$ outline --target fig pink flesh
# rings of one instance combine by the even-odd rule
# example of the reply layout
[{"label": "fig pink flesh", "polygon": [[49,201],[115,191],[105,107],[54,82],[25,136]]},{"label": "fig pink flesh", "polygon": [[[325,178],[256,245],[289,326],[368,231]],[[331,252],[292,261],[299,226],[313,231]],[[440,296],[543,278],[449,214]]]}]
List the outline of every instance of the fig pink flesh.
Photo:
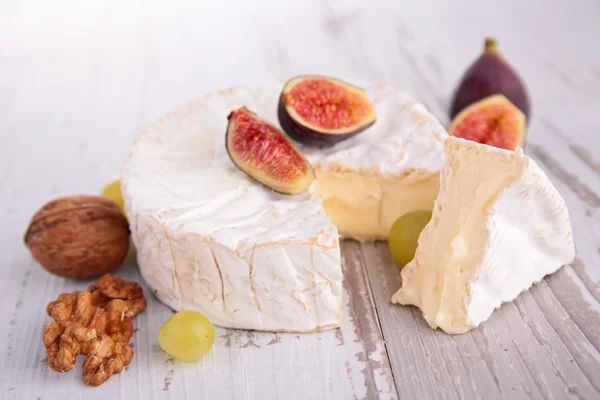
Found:
[{"label": "fig pink flesh", "polygon": [[229,145],[238,160],[253,170],[260,171],[261,174],[269,176],[282,182],[293,182],[307,174],[308,168],[305,160],[281,133],[274,127],[260,120],[243,108],[232,112],[229,122],[234,124],[234,132],[231,136]]},{"label": "fig pink flesh", "polygon": [[451,135],[496,147],[509,150],[514,150],[519,143],[521,129],[521,121],[517,114],[503,104],[491,104],[482,106],[470,112],[466,111],[467,115],[460,117],[459,121],[452,128]]},{"label": "fig pink flesh", "polygon": [[371,105],[364,101],[364,96],[350,91],[340,85],[322,78],[305,79],[294,85],[290,91],[284,94],[284,99],[286,106],[291,107],[308,124],[329,130],[343,129],[356,125],[363,119],[371,115],[373,111]]}]

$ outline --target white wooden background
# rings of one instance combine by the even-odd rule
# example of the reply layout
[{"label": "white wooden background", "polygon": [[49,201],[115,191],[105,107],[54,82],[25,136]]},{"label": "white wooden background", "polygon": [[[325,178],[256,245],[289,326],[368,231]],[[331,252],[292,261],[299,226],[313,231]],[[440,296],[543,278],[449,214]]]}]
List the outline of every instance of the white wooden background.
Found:
[{"label": "white wooden background", "polygon": [[[221,399],[506,398],[591,399],[600,397],[600,53],[600,5],[597,0],[559,1],[541,0],[489,2],[477,1],[326,0],[300,1],[234,1],[0,0],[0,281],[0,398],[7,399]],[[136,135],[166,111],[203,93],[239,84],[261,84],[283,76],[313,72],[374,81],[389,81],[405,87],[445,123],[451,93],[461,72],[479,53],[484,35],[494,35],[531,90],[533,109],[527,152],[540,163],[567,202],[572,217],[577,251],[577,260],[500,309],[478,329],[457,337],[430,330],[414,307],[390,306],[390,294],[400,286],[398,266],[393,264],[385,244],[367,245],[344,241],[345,303],[342,329],[309,335],[259,333],[218,329],[216,343],[209,355],[195,365],[178,362],[167,357],[157,346],[156,331],[172,313],[148,292],[149,309],[134,320],[137,331],[133,338],[135,356],[129,368],[95,389],[82,384],[80,367],[62,376],[48,369],[40,336],[46,321],[45,304],[62,292],[85,288],[89,284],[53,277],[36,265],[21,242],[31,214],[46,201],[63,194],[97,193],[103,184],[117,174]],[[126,278],[141,280],[133,256],[117,272]]]}]

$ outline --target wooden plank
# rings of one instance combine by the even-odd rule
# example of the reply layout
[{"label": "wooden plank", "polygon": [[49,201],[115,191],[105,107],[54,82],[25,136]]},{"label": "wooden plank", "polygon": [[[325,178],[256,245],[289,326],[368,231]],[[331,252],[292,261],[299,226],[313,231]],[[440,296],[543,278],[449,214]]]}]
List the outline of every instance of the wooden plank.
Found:
[{"label": "wooden plank", "polygon": [[359,244],[353,241],[342,241],[344,284],[348,295],[349,309],[349,314],[354,326],[354,337],[359,339],[364,348],[362,352],[355,354],[357,358],[366,363],[365,368],[362,372],[364,376],[367,390],[364,395],[365,398],[396,398],[396,390],[386,348],[380,328],[372,292],[367,277],[365,261]]}]

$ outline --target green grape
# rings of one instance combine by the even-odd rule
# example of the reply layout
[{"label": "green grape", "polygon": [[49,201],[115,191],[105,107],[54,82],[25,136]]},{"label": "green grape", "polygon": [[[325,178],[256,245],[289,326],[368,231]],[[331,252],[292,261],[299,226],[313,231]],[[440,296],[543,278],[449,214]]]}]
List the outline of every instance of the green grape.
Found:
[{"label": "green grape", "polygon": [[201,358],[210,350],[213,345],[215,337],[214,327],[207,317],[199,312],[191,310],[185,310],[175,314],[165,322],[158,332],[158,342],[163,351],[177,359],[185,361],[195,361]]},{"label": "green grape", "polygon": [[402,264],[406,264],[411,261],[414,257],[417,246],[420,233],[430,220],[432,215],[431,211],[413,211],[405,214],[398,218],[392,226],[390,230],[388,241],[388,245],[395,260]]},{"label": "green grape", "polygon": [[124,202],[121,191],[121,183],[120,178],[115,178],[106,184],[101,191],[101,195],[110,199],[114,201],[120,209],[123,215],[127,218],[124,207]]}]

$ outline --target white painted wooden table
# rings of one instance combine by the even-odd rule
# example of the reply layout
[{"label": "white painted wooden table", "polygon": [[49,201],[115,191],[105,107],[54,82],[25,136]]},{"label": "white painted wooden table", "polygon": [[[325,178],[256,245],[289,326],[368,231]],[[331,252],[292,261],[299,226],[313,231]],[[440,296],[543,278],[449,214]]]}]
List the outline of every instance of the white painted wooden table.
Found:
[{"label": "white painted wooden table", "polygon": [[[0,10],[0,287],[3,300],[0,313],[0,399],[131,399],[195,399],[510,398],[600,398],[600,51],[600,7],[597,0],[570,2],[542,0],[490,2],[470,1],[259,1],[126,1],[4,1]],[[390,305],[390,295],[400,286],[398,266],[393,264],[385,244],[363,245],[350,241],[343,242],[345,285],[343,328],[312,335],[260,333],[218,329],[215,346],[208,356],[193,365],[170,360],[156,345],[157,329],[172,313],[147,291],[148,310],[135,319],[135,357],[127,369],[98,388],[83,385],[80,368],[62,376],[48,369],[40,336],[46,321],[45,304],[62,292],[83,289],[89,284],[50,276],[32,260],[21,240],[31,214],[50,198],[73,193],[95,193],[118,172],[136,135],[167,110],[207,92],[239,84],[262,84],[282,76],[315,72],[366,80],[391,81],[411,92],[446,124],[449,98],[461,72],[479,53],[484,35],[494,35],[525,79],[532,94],[533,114],[526,151],[542,166],[566,200],[572,217],[577,251],[577,260],[497,311],[480,328],[458,337],[431,330],[415,308]],[[124,277],[141,281],[133,256],[117,272]]]}]

